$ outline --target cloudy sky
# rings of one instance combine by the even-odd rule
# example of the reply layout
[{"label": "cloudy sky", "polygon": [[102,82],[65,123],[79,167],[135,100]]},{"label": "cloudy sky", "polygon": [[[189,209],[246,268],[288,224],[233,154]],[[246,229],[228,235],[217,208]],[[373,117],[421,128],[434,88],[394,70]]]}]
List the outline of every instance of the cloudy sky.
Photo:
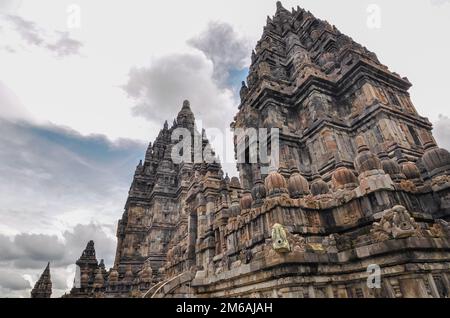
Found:
[{"label": "cloudy sky", "polygon": [[[28,297],[30,289],[49,260],[51,261],[55,297],[70,289],[74,273],[74,263],[89,239],[95,239],[98,256],[110,266],[114,257],[116,221],[121,215],[134,168],[166,118],[170,122],[176,115],[184,99],[189,99],[196,116],[207,127],[223,129],[228,127],[236,111],[238,89],[247,72],[251,50],[260,36],[267,16],[275,13],[275,0],[170,0],[166,1],[46,0],[0,0],[0,297]],[[299,5],[331,23],[376,53],[381,61],[413,83],[411,94],[417,109],[434,123],[436,137],[442,146],[450,148],[450,110],[448,103],[450,64],[450,45],[446,34],[450,27],[450,0],[340,0],[287,0],[282,3],[288,8]],[[225,168],[234,175],[233,165],[229,163]]]}]

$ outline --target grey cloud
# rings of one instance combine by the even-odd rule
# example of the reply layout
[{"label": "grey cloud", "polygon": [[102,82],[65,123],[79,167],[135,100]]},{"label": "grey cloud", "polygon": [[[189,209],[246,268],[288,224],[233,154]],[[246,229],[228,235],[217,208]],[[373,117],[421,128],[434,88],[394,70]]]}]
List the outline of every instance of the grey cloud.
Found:
[{"label": "grey cloud", "polygon": [[[22,233],[22,234],[15,236],[14,242],[15,248],[21,253],[20,258],[16,262],[17,265],[19,261],[28,260],[32,260],[34,264],[37,263],[43,263],[50,260],[57,261],[61,261],[65,252],[65,246],[60,242],[58,240],[57,236],[53,236],[38,234],[30,234]],[[23,262],[17,267],[28,267],[28,262]]]},{"label": "grey cloud", "polygon": [[[34,22],[23,18],[17,15],[9,14],[3,14],[1,15],[7,23],[8,21],[11,28],[12,26],[12,30],[16,31],[26,44],[46,49],[52,52],[59,57],[63,57],[73,55],[78,55],[83,45],[80,41],[73,39],[68,32],[55,31],[50,34],[45,30],[41,28]],[[2,48],[13,54],[17,49],[9,46],[7,47]]]},{"label": "grey cloud", "polygon": [[37,26],[36,23],[24,19],[19,16],[13,15],[5,15],[5,18],[10,22],[11,22],[14,28],[18,33],[27,43],[32,45],[41,46],[44,41],[43,35],[44,31]]},{"label": "grey cloud", "polygon": [[[71,129],[50,124],[39,125],[24,121],[17,122],[0,119],[0,130],[1,134],[0,141],[0,156],[2,163],[2,169],[8,168],[22,170],[16,172],[27,174],[29,169],[36,171],[45,181],[58,177],[62,180],[54,180],[59,183],[64,182],[63,176],[82,182],[84,186],[89,185],[89,181],[93,181],[95,186],[106,180],[86,180],[90,173],[97,172],[96,177],[117,177],[116,171],[108,171],[108,169],[131,164],[130,160],[136,161],[145,149],[143,143],[125,138],[114,143],[102,135],[94,135],[84,136]],[[79,169],[85,171],[75,171]]]},{"label": "grey cloud", "polygon": [[76,260],[81,254],[89,240],[94,240],[96,246],[97,258],[105,260],[105,265],[112,265],[115,251],[115,240],[106,232],[104,227],[98,224],[91,223],[86,225],[79,224],[68,230],[62,233],[62,240],[55,235],[35,234],[20,233],[11,238],[0,234],[0,248],[2,255],[0,259],[0,263],[4,266],[11,266],[16,269],[33,269],[42,270],[44,265],[50,261],[54,267],[62,267],[74,264]]},{"label": "grey cloud", "polygon": [[67,231],[63,234],[65,241],[66,249],[68,254],[66,258],[67,262],[72,263],[80,256],[86,245],[89,240],[94,240],[95,245],[97,260],[104,259],[106,266],[112,266],[114,259],[115,253],[116,241],[109,236],[108,235],[105,230],[105,226],[92,223],[88,225],[76,225],[73,230]]},{"label": "grey cloud", "polygon": [[175,54],[162,57],[156,60],[148,67],[134,68],[130,71],[128,81],[123,87],[128,96],[136,100],[136,105],[133,109],[134,114],[145,118],[154,123],[161,125],[166,120],[174,119],[180,109],[184,99],[190,99],[194,114],[208,126],[222,128],[231,122],[234,105],[233,93],[229,90],[221,89],[212,81],[213,68],[212,63],[200,54]]},{"label": "grey cloud", "polygon": [[18,253],[14,246],[13,242],[11,241],[9,237],[0,234],[0,246],[1,256],[0,261],[8,261],[16,259],[20,257],[20,253]]},{"label": "grey cloud", "polygon": [[[21,233],[13,236],[0,235],[0,270],[16,273],[15,278],[0,285],[0,297],[29,297],[28,286],[23,285],[22,275],[28,274],[36,281],[48,261],[51,261],[55,287],[55,295],[63,294],[67,289],[67,279],[72,274],[67,268],[73,265],[90,239],[95,240],[98,258],[104,258],[108,267],[112,265],[115,249],[114,231],[124,205],[134,169],[138,161],[144,155],[146,144],[137,141],[126,139],[112,141],[101,135],[84,136],[69,128],[48,124],[38,124],[28,121],[17,121],[16,114],[8,109],[14,109],[18,104],[6,89],[0,90],[0,104],[2,116],[8,112],[10,119],[0,118],[0,210],[0,234]],[[96,223],[84,224],[94,219]],[[11,290],[14,283],[18,290]]]},{"label": "grey cloud", "polygon": [[435,5],[440,6],[445,4],[450,3],[450,0],[432,0],[430,1],[432,5]]},{"label": "grey cloud", "polygon": [[450,118],[446,116],[442,115],[440,115],[438,120],[434,125],[434,135],[436,140],[440,147],[450,150]]},{"label": "grey cloud", "polygon": [[67,282],[68,276],[68,272],[64,271],[59,268],[52,268],[51,271],[52,288],[57,290],[61,290],[66,291],[69,287]]},{"label": "grey cloud", "polygon": [[225,86],[229,85],[230,76],[232,72],[241,70],[247,65],[251,50],[250,42],[246,39],[242,37],[234,30],[232,26],[226,23],[216,22],[210,22],[206,30],[196,37],[189,40],[188,44],[204,53],[206,57],[212,61],[214,66],[214,72],[213,77],[221,86]]},{"label": "grey cloud", "polygon": [[55,43],[51,43],[47,44],[47,48],[54,52],[59,56],[62,57],[66,56],[79,54],[79,52],[83,45],[82,43],[78,41],[71,38],[68,32],[57,32],[59,35],[59,37]]},{"label": "grey cloud", "polygon": [[4,288],[0,286],[0,297],[3,298],[29,298],[30,296],[30,291],[29,289],[15,290]]},{"label": "grey cloud", "polygon": [[150,66],[131,69],[128,81],[123,87],[127,94],[137,102],[133,110],[135,115],[143,117],[159,125],[164,121],[175,117],[184,99],[189,99],[193,109],[198,118],[204,122],[205,126],[221,128],[227,127],[232,120],[237,102],[237,90],[234,82],[240,82],[236,75],[246,67],[250,50],[249,42],[241,36],[228,23],[211,22],[205,31],[196,37],[189,40],[187,44],[196,49],[195,53],[165,55],[155,60]]},{"label": "grey cloud", "polygon": [[6,270],[1,270],[0,268],[0,287],[9,290],[15,291],[32,288],[31,287],[30,283],[26,280],[20,275],[12,271]]}]

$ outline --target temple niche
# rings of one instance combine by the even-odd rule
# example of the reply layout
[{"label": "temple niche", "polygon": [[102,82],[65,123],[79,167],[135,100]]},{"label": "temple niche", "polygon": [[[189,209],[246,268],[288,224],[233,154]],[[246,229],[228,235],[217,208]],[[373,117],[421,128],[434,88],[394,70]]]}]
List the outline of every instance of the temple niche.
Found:
[{"label": "temple niche", "polygon": [[[417,113],[408,93],[411,83],[382,64],[375,54],[343,34],[335,27],[298,7],[288,11],[278,1],[275,15],[268,18],[261,39],[252,53],[248,76],[239,92],[241,99],[233,124],[236,158],[245,158],[237,166],[240,178],[227,176],[219,162],[173,163],[170,154],[173,144],[171,134],[178,127],[188,128],[192,135],[201,135],[203,148],[210,146],[206,136],[196,131],[195,118],[187,100],[171,126],[166,122],[155,141],[150,143],[144,159],[137,166],[124,211],[117,228],[118,245],[114,266],[108,272],[97,261],[92,241],[77,262],[81,270],[81,285],[74,288],[67,297],[296,297],[358,298],[448,297],[450,290],[449,222],[450,216],[450,153],[436,144],[429,121]],[[280,165],[276,167],[258,158],[255,163],[249,160],[250,141],[238,148],[243,139],[237,135],[238,129],[279,128]],[[367,267],[371,264],[381,265],[382,288],[372,289],[367,284]]]}]

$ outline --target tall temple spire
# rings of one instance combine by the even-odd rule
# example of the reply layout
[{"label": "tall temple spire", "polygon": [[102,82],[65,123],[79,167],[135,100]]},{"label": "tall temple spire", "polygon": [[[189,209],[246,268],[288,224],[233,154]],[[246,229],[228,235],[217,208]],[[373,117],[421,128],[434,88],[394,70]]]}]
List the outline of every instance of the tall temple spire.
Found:
[{"label": "tall temple spire", "polygon": [[34,287],[31,292],[31,298],[50,298],[52,293],[52,286],[50,270],[50,263],[48,263],[45,269],[36,283]]}]

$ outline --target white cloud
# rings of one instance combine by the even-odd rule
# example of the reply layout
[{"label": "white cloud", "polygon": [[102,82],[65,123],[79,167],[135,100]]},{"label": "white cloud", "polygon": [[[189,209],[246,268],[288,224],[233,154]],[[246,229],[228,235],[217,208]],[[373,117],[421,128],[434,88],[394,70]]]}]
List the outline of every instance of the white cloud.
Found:
[{"label": "white cloud", "polygon": [[439,146],[445,149],[450,150],[450,118],[446,116],[442,115],[439,115],[439,118],[437,122],[435,122],[434,127],[434,136]]},{"label": "white cloud", "polygon": [[29,289],[31,287],[29,282],[26,280],[20,275],[13,271],[4,270],[0,269],[0,286],[5,289],[10,289],[8,290],[16,291],[25,289]]},{"label": "white cloud", "polygon": [[204,53],[206,57],[212,61],[214,69],[213,77],[221,87],[226,87],[231,88],[230,78],[233,71],[240,71],[249,65],[251,49],[249,40],[244,38],[237,33],[230,24],[221,22],[210,22],[207,28],[199,35],[189,40],[188,44]]},{"label": "white cloud", "polygon": [[221,89],[212,81],[213,71],[213,64],[201,54],[193,52],[188,54],[172,54],[156,59],[147,67],[134,68],[130,71],[128,83],[123,87],[129,96],[135,100],[136,104],[133,109],[134,114],[145,118],[160,125],[166,120],[175,118],[182,105],[182,101],[186,99],[190,100],[192,108],[197,118],[203,121],[207,126],[221,128],[230,123],[236,108],[232,92],[228,89]]},{"label": "white cloud", "polygon": [[0,80],[0,118],[15,119],[29,119],[30,115],[21,103],[18,97]]}]

